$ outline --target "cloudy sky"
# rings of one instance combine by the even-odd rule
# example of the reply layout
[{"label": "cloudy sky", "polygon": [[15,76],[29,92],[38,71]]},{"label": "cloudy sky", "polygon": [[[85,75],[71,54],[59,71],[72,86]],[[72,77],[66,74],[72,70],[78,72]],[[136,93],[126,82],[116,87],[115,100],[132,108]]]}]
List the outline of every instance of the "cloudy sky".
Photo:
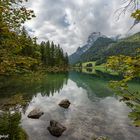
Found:
[{"label": "cloudy sky", "polygon": [[[29,0],[28,4],[27,5],[29,8],[33,9],[36,15],[36,18],[32,19],[33,20],[27,22],[25,25],[28,30],[32,35],[37,37],[39,41],[44,41],[49,39],[50,41],[54,41],[55,43],[59,43],[66,53],[67,51],[69,55],[70,54],[72,53],[80,46],[81,46],[86,43],[86,41],[89,35],[93,32],[100,32],[108,36],[114,36],[120,34],[126,34],[129,29],[133,23],[133,20],[129,18],[130,14],[128,11],[126,15],[122,15],[119,20],[117,20],[117,16],[115,13],[116,10],[121,7],[122,3],[123,0],[38,0],[32,1],[34,0]],[[140,31],[140,24],[139,24],[132,29],[129,33],[132,33]]]}]

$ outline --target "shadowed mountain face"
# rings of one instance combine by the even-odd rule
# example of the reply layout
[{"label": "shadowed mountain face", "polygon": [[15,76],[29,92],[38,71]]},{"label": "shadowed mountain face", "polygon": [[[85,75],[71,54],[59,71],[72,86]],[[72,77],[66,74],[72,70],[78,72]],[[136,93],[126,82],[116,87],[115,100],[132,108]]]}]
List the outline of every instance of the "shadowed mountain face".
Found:
[{"label": "shadowed mountain face", "polygon": [[102,37],[103,38],[108,38],[104,35],[103,35],[99,32],[93,32],[88,38],[88,39],[85,45],[81,47],[78,48],[75,53],[72,54],[69,58],[70,63],[73,64],[79,61],[81,55],[85,53],[98,39],[98,38]]},{"label": "shadowed mountain face", "polygon": [[[102,35],[90,36],[87,42],[87,44],[80,48],[80,47],[78,48],[76,52],[72,54],[69,58],[70,64],[74,64],[79,62],[94,61],[96,61],[98,65],[99,64],[106,62],[106,60],[109,56],[118,55],[127,55],[134,56],[136,53],[136,49],[139,48],[140,48],[140,32],[126,38],[120,39],[116,41],[110,38],[108,38]],[[93,36],[93,41],[90,41],[91,39]]]}]

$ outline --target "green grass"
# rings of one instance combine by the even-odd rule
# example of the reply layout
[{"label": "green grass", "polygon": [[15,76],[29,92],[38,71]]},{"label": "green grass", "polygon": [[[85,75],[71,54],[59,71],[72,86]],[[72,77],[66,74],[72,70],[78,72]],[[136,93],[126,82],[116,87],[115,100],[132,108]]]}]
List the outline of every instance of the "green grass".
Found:
[{"label": "green grass", "polygon": [[[95,70],[102,71],[100,72],[107,73],[113,75],[118,75],[118,73],[113,71],[110,69],[106,69],[105,64],[97,65],[96,67],[96,61],[88,61],[90,62],[86,62],[82,63],[82,69],[87,68],[88,68],[87,66],[88,64],[92,64],[92,67],[89,67],[89,68],[93,68]],[[80,68],[79,64],[80,63],[76,64],[77,69],[79,66]]]},{"label": "green grass", "polygon": [[[106,69],[105,64],[97,65],[96,67],[96,61],[88,61],[90,62],[86,62],[82,63],[82,68],[88,68],[87,65],[88,64],[92,64],[92,67],[89,68],[93,68],[95,70],[102,71],[100,72],[107,73],[113,75],[118,75],[118,73],[113,71],[109,69]],[[80,64],[77,64],[77,68],[78,66]]]},{"label": "green grass", "polygon": [[105,66],[105,64],[101,64],[103,65],[99,65],[95,66],[95,70],[102,71],[100,72],[108,73],[112,75],[118,75],[118,73],[111,70],[112,69],[107,69]]},{"label": "green grass", "polygon": [[92,64],[93,68],[95,66],[96,62],[94,61],[88,61],[90,62],[86,62],[82,63],[82,67],[86,67],[88,63],[89,64]]},{"label": "green grass", "polygon": [[95,70],[98,70],[103,72],[107,72],[107,71],[104,65],[97,65],[99,66],[95,66]]}]

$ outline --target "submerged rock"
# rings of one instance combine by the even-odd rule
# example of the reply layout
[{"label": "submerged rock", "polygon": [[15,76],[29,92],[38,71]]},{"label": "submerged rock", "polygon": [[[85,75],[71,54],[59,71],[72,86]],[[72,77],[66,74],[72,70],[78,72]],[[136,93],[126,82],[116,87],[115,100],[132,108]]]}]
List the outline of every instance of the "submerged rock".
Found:
[{"label": "submerged rock", "polygon": [[58,122],[53,120],[50,121],[50,126],[47,128],[51,134],[52,135],[58,137],[60,137],[62,134],[66,129],[66,127],[65,127]]},{"label": "submerged rock", "polygon": [[0,110],[0,117],[2,117],[4,113],[4,112]]},{"label": "submerged rock", "polygon": [[45,113],[43,112],[38,109],[36,109],[32,110],[28,115],[28,118],[37,119],[38,119]]},{"label": "submerged rock", "polygon": [[69,108],[70,104],[71,104],[69,100],[67,99],[62,100],[59,104],[59,106],[60,106],[64,108]]},{"label": "submerged rock", "polygon": [[93,140],[109,140],[108,137],[102,136],[101,136],[97,138],[93,138]]}]

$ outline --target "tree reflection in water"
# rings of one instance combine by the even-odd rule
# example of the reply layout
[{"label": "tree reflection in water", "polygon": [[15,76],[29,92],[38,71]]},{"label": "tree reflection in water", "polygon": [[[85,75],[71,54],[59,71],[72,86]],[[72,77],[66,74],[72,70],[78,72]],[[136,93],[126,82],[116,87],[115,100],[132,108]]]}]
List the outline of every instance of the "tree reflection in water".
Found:
[{"label": "tree reflection in water", "polygon": [[67,84],[68,77],[68,73],[49,73],[45,74],[33,74],[21,76],[12,76],[8,77],[4,76],[0,76],[0,100],[5,99],[17,94],[21,94],[26,98],[31,99],[33,95],[37,95],[35,94],[40,93],[44,96],[45,95],[49,96],[54,94],[54,92],[58,92],[62,89],[65,84]]}]

